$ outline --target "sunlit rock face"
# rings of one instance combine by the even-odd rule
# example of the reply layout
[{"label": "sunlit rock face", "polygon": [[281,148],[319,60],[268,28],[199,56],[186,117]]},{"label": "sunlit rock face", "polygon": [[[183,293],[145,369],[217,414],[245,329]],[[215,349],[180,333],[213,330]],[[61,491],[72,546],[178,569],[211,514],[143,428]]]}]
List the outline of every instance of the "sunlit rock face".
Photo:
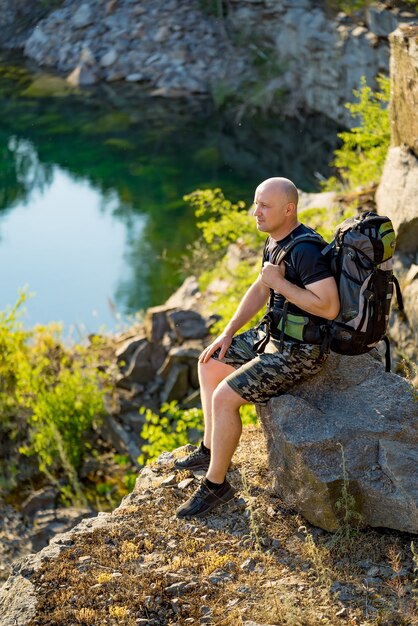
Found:
[{"label": "sunlit rock face", "polygon": [[377,206],[380,213],[390,216],[397,232],[397,248],[399,252],[415,253],[418,248],[418,83],[418,26],[400,28],[390,36],[391,46],[391,99],[390,112],[392,145],[388,154],[380,185],[376,195]]},{"label": "sunlit rock face", "polygon": [[395,270],[402,286],[406,316],[406,320],[401,319],[398,315],[392,315],[391,326],[391,336],[396,343],[401,346],[405,354],[412,362],[416,362],[418,352],[418,171],[418,26],[398,28],[390,37],[391,49],[391,102],[390,106],[391,142],[381,180],[376,195],[376,201],[378,212],[391,218],[397,235],[397,253]]},{"label": "sunlit rock face", "polygon": [[[347,512],[352,523],[375,527],[385,527],[414,533],[418,532],[418,437],[417,406],[408,382],[396,374],[385,372],[382,364],[370,354],[349,357],[331,354],[322,371],[311,379],[297,386],[283,396],[272,399],[267,405],[257,409],[266,434],[270,467],[275,477],[275,489],[288,505],[297,510],[311,523],[329,531],[337,530],[341,517]],[[344,485],[353,499],[348,509],[344,504]]]}]

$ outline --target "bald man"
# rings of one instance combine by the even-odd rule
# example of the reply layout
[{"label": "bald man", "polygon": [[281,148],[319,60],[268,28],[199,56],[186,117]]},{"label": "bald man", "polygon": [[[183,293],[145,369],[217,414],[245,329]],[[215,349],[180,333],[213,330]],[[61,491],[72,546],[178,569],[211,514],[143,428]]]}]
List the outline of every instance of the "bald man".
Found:
[{"label": "bald man", "polygon": [[[273,397],[284,393],[295,384],[319,371],[327,357],[328,349],[323,350],[323,337],[321,329],[325,322],[336,318],[340,306],[336,283],[318,244],[311,241],[298,242],[279,265],[272,263],[280,249],[291,239],[313,231],[297,221],[298,190],[289,179],[276,177],[265,180],[256,188],[253,213],[258,230],[268,234],[264,249],[261,271],[244,296],[234,315],[221,334],[200,355],[198,367],[205,426],[204,437],[199,447],[186,457],[175,462],[175,469],[206,469],[207,473],[198,489],[176,512],[177,517],[200,517],[233,498],[235,490],[225,477],[241,435],[242,427],[239,410],[246,403],[265,403]],[[272,325],[258,327],[236,334],[268,301]],[[278,328],[285,312],[285,324]]]}]

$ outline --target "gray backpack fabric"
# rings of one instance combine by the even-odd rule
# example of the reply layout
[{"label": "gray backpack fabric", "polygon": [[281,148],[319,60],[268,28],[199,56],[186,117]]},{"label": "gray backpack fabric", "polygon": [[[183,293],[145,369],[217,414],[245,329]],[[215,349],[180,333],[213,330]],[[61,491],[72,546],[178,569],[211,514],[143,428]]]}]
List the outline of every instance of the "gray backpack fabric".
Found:
[{"label": "gray backpack fabric", "polygon": [[330,259],[331,268],[337,282],[341,306],[339,314],[336,319],[329,323],[330,347],[334,352],[351,355],[361,354],[369,351],[383,339],[386,343],[386,370],[390,372],[390,359],[389,342],[386,335],[393,292],[395,285],[399,309],[404,310],[398,282],[393,274],[393,258],[396,238],[392,223],[388,218],[369,211],[357,217],[348,219],[337,227],[334,240],[321,252]]}]

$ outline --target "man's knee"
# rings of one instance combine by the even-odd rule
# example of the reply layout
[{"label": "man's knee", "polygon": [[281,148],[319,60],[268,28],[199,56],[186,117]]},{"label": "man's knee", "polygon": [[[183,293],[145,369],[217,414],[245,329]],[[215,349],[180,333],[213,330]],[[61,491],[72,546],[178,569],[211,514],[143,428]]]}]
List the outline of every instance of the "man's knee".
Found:
[{"label": "man's knee", "polygon": [[199,380],[200,384],[207,384],[216,385],[230,374],[233,370],[232,366],[226,364],[222,362],[212,358],[210,358],[206,363],[198,362],[198,372]]},{"label": "man's knee", "polygon": [[243,405],[247,403],[238,393],[233,390],[225,380],[220,382],[214,392],[213,397],[213,408],[215,416],[218,410],[226,407],[232,409],[236,409]]}]

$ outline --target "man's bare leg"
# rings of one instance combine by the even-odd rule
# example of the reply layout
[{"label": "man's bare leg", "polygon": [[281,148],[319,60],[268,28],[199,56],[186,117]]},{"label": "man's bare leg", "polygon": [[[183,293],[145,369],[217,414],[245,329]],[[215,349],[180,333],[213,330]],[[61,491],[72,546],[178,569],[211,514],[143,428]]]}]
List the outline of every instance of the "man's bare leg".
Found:
[{"label": "man's bare leg", "polygon": [[213,395],[219,384],[231,373],[236,370],[232,366],[212,358],[210,358],[206,363],[199,362],[198,368],[201,396],[205,427],[203,443],[207,448],[212,449],[212,415]]},{"label": "man's bare leg", "polygon": [[229,386],[227,382],[221,382],[217,387],[213,394],[212,405],[212,421],[211,458],[210,465],[207,473],[206,478],[214,483],[223,483],[233,455],[238,444],[242,431],[242,424],[239,411],[240,406],[248,403]]}]

